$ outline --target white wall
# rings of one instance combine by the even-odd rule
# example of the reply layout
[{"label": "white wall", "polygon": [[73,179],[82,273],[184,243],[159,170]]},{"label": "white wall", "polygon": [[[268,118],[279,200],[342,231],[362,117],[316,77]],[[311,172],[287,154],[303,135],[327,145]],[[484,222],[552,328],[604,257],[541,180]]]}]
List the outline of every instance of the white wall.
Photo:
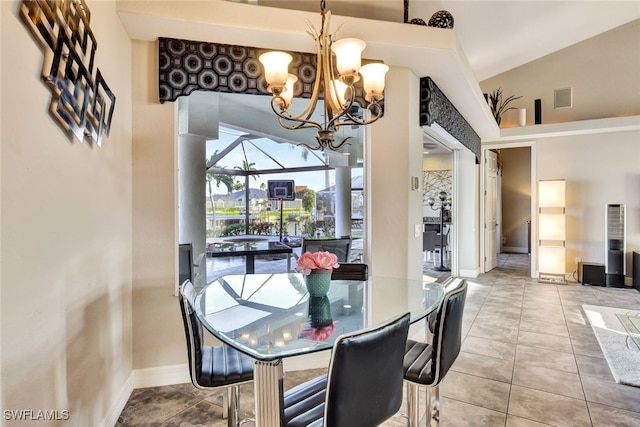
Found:
[{"label": "white wall", "polygon": [[133,368],[138,369],[186,363],[185,336],[175,291],[177,283],[177,245],[178,241],[177,188],[177,108],[175,103],[159,104],[157,94],[157,47],[155,42],[133,41],[133,80],[134,84],[133,105],[133,216]]},{"label": "white wall", "polygon": [[[392,66],[386,77],[385,116],[370,127],[371,140],[367,142],[365,168],[367,202],[367,241],[366,262],[371,264],[371,275],[416,279],[422,277],[422,190],[410,191],[410,176],[422,178],[422,131],[418,121],[418,108],[419,80],[410,70]],[[416,224],[420,235],[414,234]]]},{"label": "white wall", "polygon": [[[604,263],[604,222],[605,204],[610,203],[622,203],[626,205],[627,225],[626,235],[627,253],[627,266],[631,265],[631,252],[637,251],[640,247],[640,130],[633,130],[545,137],[539,134],[535,142],[536,148],[534,152],[536,180],[566,179],[566,229],[566,274],[573,274],[576,270],[575,258],[580,257],[585,262]],[[537,232],[534,226],[532,230],[532,249],[535,258]],[[493,147],[498,147],[519,142],[513,140],[494,143],[489,143]],[[602,122],[603,127],[614,120]],[[627,267],[627,275],[631,275],[631,270]],[[533,204],[538,206],[534,196]],[[538,218],[532,218],[535,225]],[[522,141],[526,141],[527,137],[521,137]]]},{"label": "white wall", "polygon": [[465,277],[477,277],[480,270],[480,260],[479,256],[480,250],[479,207],[479,167],[476,163],[475,155],[465,148],[455,151],[458,174],[454,179],[454,190],[457,194],[456,201],[453,206],[454,213],[455,243],[453,250],[458,252],[458,265],[454,267],[453,272]]},{"label": "white wall", "polygon": [[[99,426],[125,388],[132,368],[131,293],[132,249],[131,128],[131,43],[116,14],[114,1],[87,1],[91,14],[91,28],[98,42],[95,61],[117,98],[110,136],[103,139],[102,147],[71,141],[49,115],[50,91],[40,78],[43,53],[17,15],[19,1],[0,2],[2,75],[1,160],[2,227],[0,240],[2,249],[1,293],[2,409],[28,409],[68,410],[70,417],[65,426]],[[2,420],[7,426],[32,424]]]},{"label": "white wall", "polygon": [[[568,273],[575,271],[575,257],[581,257],[584,262],[604,263],[604,223],[605,203],[622,203],[627,205],[627,266],[631,265],[631,251],[640,250],[640,131],[624,132],[548,138],[537,140],[537,180],[554,179],[565,179],[567,184],[567,201],[566,216],[567,236],[566,269]],[[627,276],[632,272],[627,267]]]}]

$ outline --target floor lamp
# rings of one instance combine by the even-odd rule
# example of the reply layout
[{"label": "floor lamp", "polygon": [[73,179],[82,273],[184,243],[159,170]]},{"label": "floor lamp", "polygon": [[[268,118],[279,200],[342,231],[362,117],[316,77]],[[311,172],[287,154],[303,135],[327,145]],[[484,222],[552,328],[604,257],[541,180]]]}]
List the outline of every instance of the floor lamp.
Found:
[{"label": "floor lamp", "polygon": [[539,270],[538,282],[547,283],[566,284],[565,271],[566,267],[565,252],[566,231],[565,222],[565,198],[566,184],[565,180],[542,180],[538,184],[539,230],[538,264]]},{"label": "floor lamp", "polygon": [[444,252],[445,248],[444,239],[445,235],[444,230],[444,215],[445,211],[451,209],[451,201],[445,191],[441,191],[438,196],[440,201],[440,205],[434,208],[435,202],[435,198],[428,198],[427,201],[432,210],[440,210],[440,265],[434,268],[435,271],[450,271],[450,269],[444,265]]}]

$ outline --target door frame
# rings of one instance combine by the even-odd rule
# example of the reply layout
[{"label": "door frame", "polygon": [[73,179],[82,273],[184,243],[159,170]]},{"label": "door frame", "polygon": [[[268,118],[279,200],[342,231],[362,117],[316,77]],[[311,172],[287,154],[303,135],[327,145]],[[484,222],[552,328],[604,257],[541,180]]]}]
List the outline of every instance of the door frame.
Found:
[{"label": "door frame", "polygon": [[[499,149],[530,147],[531,175],[530,181],[531,189],[531,246],[530,269],[531,277],[535,279],[538,275],[537,268],[537,203],[537,169],[536,140],[526,141],[482,144],[481,160],[480,165],[480,207],[479,211],[480,217],[479,225],[480,229],[480,260],[484,260],[485,252],[485,235],[484,231],[485,217],[485,176],[486,172],[485,168],[486,150]],[[480,262],[481,273],[485,273],[484,262]]]},{"label": "door frame", "polygon": [[[459,150],[466,149],[460,142],[437,123],[434,123],[430,126],[422,126],[423,132],[450,152],[451,157],[452,175],[452,194],[450,195],[452,206],[459,206],[459,200],[460,194],[458,186],[459,184]],[[450,272],[453,277],[459,276],[459,235],[458,228],[460,223],[459,216],[459,209],[454,208],[451,212],[451,220],[454,225],[449,236],[450,254]]]},{"label": "door frame", "polygon": [[[494,260],[494,265],[491,269],[497,267],[497,253],[500,248],[499,235],[501,235],[501,228],[497,227],[501,224],[502,220],[498,219],[501,215],[501,206],[500,202],[501,198],[500,179],[500,175],[498,171],[498,154],[488,150],[483,150],[484,159],[482,162],[484,169],[481,180],[481,185],[485,186],[481,192],[480,197],[484,202],[482,208],[483,219],[480,228],[480,233],[483,237],[482,244],[485,245],[483,254],[481,254],[480,261],[482,271],[487,273],[487,261],[490,256]],[[495,241],[493,246],[494,254],[487,254],[487,229],[487,217],[486,206],[487,194],[489,186],[486,185],[488,180],[488,170],[486,166],[488,158],[487,152],[492,152],[495,159],[495,193],[493,199],[496,202],[493,211],[496,218],[496,223],[495,228],[492,234]]]}]

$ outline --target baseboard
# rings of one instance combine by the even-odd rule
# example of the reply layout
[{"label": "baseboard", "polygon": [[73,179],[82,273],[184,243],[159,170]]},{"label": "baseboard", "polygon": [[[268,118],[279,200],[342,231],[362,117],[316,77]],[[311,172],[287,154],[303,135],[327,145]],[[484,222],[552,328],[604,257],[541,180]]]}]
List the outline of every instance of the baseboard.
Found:
[{"label": "baseboard", "polygon": [[513,253],[528,254],[528,248],[526,247],[519,247],[503,246],[501,252],[506,253]]},{"label": "baseboard", "polygon": [[172,365],[134,370],[132,373],[133,377],[133,389],[185,383],[191,382],[188,365],[186,364],[180,364],[176,365]]},{"label": "baseboard", "polygon": [[471,270],[459,269],[459,277],[468,278],[474,278],[478,277],[479,273],[479,268],[478,268]]},{"label": "baseboard", "polygon": [[134,388],[133,385],[133,371],[127,379],[121,388],[114,403],[111,407],[103,420],[99,425],[99,427],[112,427],[117,424],[118,419],[124,408]]}]

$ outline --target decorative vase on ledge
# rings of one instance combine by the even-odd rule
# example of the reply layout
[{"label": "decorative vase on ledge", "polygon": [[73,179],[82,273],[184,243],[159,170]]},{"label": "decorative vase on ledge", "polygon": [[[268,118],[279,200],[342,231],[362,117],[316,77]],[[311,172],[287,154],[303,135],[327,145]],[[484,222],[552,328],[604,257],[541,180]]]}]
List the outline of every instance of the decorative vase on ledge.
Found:
[{"label": "decorative vase on ledge", "polygon": [[329,290],[330,286],[331,279],[332,269],[312,269],[310,273],[305,276],[305,280],[306,286],[310,296],[315,297],[321,297],[326,296]]}]

